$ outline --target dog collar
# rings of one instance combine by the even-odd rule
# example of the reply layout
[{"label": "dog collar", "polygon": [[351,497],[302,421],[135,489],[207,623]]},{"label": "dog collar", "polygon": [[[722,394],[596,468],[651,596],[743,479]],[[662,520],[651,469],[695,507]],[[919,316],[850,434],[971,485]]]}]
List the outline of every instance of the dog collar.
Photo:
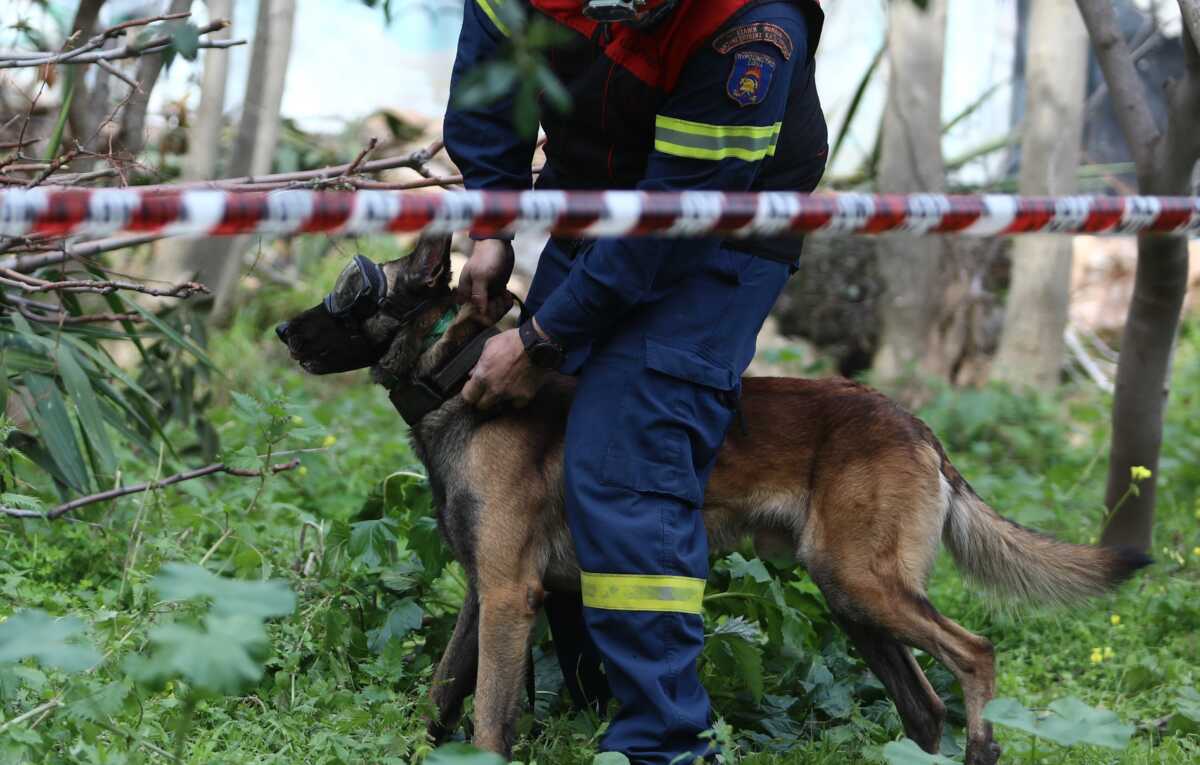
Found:
[{"label": "dog collar", "polygon": [[486,342],[500,333],[495,327],[489,327],[474,338],[437,371],[396,385],[389,390],[389,399],[408,426],[413,429],[427,414],[437,409],[460,392],[469,377],[470,373],[482,354]]}]

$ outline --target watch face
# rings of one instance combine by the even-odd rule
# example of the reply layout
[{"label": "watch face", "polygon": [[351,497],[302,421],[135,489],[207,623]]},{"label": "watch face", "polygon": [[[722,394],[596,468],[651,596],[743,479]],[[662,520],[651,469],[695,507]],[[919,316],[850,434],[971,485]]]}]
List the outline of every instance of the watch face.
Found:
[{"label": "watch face", "polygon": [[553,369],[558,367],[561,363],[562,354],[552,345],[548,343],[540,343],[535,345],[529,350],[531,362],[537,367]]}]

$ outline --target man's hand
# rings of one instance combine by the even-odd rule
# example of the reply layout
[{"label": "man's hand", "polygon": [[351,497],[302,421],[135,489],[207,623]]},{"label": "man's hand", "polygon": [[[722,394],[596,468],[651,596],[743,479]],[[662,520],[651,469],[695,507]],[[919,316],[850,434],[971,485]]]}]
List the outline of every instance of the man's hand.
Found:
[{"label": "man's hand", "polygon": [[500,316],[492,316],[489,307],[490,299],[504,294],[509,279],[514,269],[515,256],[511,242],[494,239],[489,239],[476,242],[473,252],[460,274],[456,295],[457,303],[471,303],[481,315],[497,320]]},{"label": "man's hand", "polygon": [[545,381],[548,371],[534,366],[526,355],[517,330],[513,329],[501,333],[487,342],[481,356],[462,391],[463,398],[476,408],[487,410],[508,399],[519,408],[529,403]]}]

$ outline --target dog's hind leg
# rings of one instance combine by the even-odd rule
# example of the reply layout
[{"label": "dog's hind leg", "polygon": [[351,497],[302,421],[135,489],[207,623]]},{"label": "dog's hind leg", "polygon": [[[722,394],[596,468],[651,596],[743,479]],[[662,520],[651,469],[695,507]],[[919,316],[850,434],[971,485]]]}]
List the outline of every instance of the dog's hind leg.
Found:
[{"label": "dog's hind leg", "polygon": [[839,624],[850,639],[859,654],[884,685],[895,704],[907,736],[932,755],[938,752],[946,713],[945,706],[934,690],[909,649],[879,628],[841,618]]},{"label": "dog's hind leg", "polygon": [[468,589],[451,638],[434,674],[431,690],[431,696],[437,711],[437,718],[430,721],[428,731],[434,741],[440,743],[447,737],[457,724],[465,697],[472,692],[476,684],[478,665],[479,597],[476,589],[472,583]]},{"label": "dog's hind leg", "polygon": [[[835,612],[856,614],[857,622],[873,624],[895,639],[929,653],[956,676],[963,690],[967,721],[967,743],[966,765],[996,765],[1001,749],[993,740],[992,727],[982,716],[983,709],[994,694],[994,649],[988,640],[970,632],[938,612],[921,591],[906,583],[899,571],[888,572],[885,564],[869,570],[851,572],[842,568],[821,586]],[[899,707],[901,698],[894,696]]]}]

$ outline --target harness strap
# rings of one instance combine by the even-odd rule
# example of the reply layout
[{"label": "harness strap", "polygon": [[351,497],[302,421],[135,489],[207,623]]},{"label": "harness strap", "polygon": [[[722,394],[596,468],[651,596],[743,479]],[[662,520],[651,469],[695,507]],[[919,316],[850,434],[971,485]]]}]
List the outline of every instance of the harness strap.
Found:
[{"label": "harness strap", "polygon": [[499,334],[499,330],[490,326],[471,340],[440,369],[428,375],[403,382],[390,389],[388,398],[409,427],[414,427],[428,414],[437,409],[460,392],[472,369],[478,361],[488,340]]}]

